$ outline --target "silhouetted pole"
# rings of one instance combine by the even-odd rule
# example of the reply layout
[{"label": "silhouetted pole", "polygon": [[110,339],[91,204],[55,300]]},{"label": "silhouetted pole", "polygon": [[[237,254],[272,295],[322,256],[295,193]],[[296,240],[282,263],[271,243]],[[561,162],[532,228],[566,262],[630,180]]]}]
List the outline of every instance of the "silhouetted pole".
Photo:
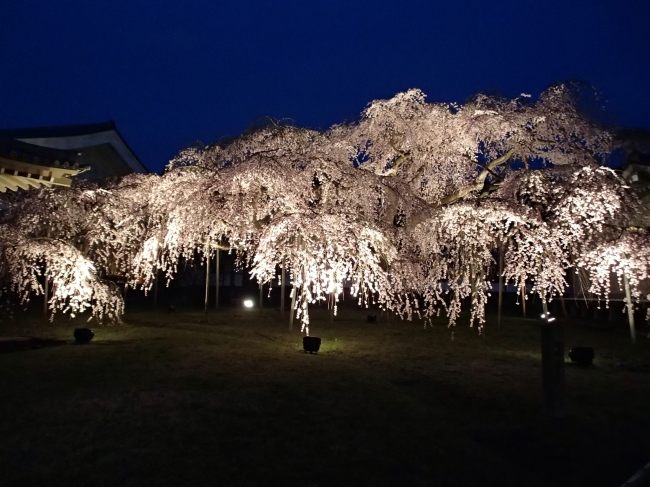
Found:
[{"label": "silhouetted pole", "polygon": [[285,260],[284,258],[282,262],[281,281],[281,313],[284,317],[285,311],[285,292],[286,279]]},{"label": "silhouetted pole", "polygon": [[526,291],[526,287],[525,280],[522,284],[521,290],[522,298],[523,313],[523,317],[526,317],[526,294],[525,289]]},{"label": "silhouetted pole", "polygon": [[260,293],[259,306],[260,312],[262,312],[263,306],[263,284],[264,283],[260,282],[259,287]]},{"label": "silhouetted pole", "polygon": [[44,273],[44,296],[43,309],[43,313],[47,318],[48,312],[48,306],[49,284],[49,280],[47,276],[47,264],[45,264]]},{"label": "silhouetted pole", "polygon": [[499,285],[498,306],[498,310],[497,327],[500,332],[501,315],[502,311],[503,285],[503,276],[504,254],[505,246],[503,243],[500,250],[499,269]]},{"label": "silhouetted pole", "polygon": [[623,275],[625,291],[627,305],[628,317],[632,343],[635,344],[636,342],[635,324],[634,319],[634,308],[631,296],[629,282],[626,274],[624,273]]},{"label": "silhouetted pole", "polygon": [[293,329],[294,312],[295,306],[296,296],[298,292],[294,282],[294,285],[292,291],[292,296],[290,313],[289,326],[289,331],[292,331]]},{"label": "silhouetted pole", "polygon": [[158,290],[159,272],[160,271],[156,270],[156,274],[154,280],[154,308],[157,308]]},{"label": "silhouetted pole", "polygon": [[549,316],[547,304],[544,298],[542,302],[543,307],[543,311],[541,331],[542,351],[542,375],[543,403],[546,414],[553,418],[562,418],[566,416],[565,407],[565,384],[564,361],[563,328],[554,318]]},{"label": "silhouetted pole", "polygon": [[559,297],[561,304],[563,315],[566,323],[569,324],[569,316],[566,307],[564,299],[562,294],[560,294]]},{"label": "silhouetted pole", "polygon": [[210,254],[209,239],[205,246],[206,250],[206,277],[205,300],[205,307],[204,311],[206,315],[208,312],[209,291],[210,265]]},{"label": "silhouetted pole", "polygon": [[220,251],[217,247],[216,254],[216,280],[215,303],[215,308],[218,309],[219,307],[220,282]]}]

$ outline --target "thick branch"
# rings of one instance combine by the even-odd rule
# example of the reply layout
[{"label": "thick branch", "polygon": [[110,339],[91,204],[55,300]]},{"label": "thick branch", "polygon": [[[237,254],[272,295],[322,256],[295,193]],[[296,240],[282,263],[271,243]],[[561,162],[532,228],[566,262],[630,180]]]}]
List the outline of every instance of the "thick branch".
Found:
[{"label": "thick branch", "polygon": [[492,171],[493,169],[506,162],[514,155],[514,149],[511,149],[504,155],[488,163],[481,172],[477,177],[473,183],[460,189],[455,193],[452,194],[441,200],[440,205],[443,205],[451,203],[465,197],[470,193],[475,191],[479,191],[483,189],[485,184],[485,180]]},{"label": "thick branch", "polygon": [[410,154],[410,152],[403,152],[398,149],[394,144],[393,141],[389,142],[394,151],[398,153],[398,157],[395,162],[388,175],[392,175],[396,174],[399,168],[402,163]]}]

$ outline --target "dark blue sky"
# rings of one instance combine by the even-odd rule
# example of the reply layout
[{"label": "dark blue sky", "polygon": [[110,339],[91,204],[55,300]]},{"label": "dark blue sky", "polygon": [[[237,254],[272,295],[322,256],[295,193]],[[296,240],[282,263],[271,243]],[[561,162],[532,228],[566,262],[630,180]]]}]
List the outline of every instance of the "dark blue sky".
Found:
[{"label": "dark blue sky", "polygon": [[340,121],[354,119],[371,99],[386,98],[411,87],[423,88],[430,101],[462,101],[485,88],[513,96],[525,91],[536,96],[552,82],[572,78],[588,81],[604,93],[610,111],[620,124],[650,128],[650,0],[461,1],[451,2],[400,0],[197,1],[167,2],[136,0],[51,1],[25,0],[4,3],[0,33],[0,128],[88,123],[115,120],[120,133],[147,167],[158,172],[177,151],[193,141],[212,142],[225,135],[238,135],[260,115],[294,119],[300,125],[325,128]]}]

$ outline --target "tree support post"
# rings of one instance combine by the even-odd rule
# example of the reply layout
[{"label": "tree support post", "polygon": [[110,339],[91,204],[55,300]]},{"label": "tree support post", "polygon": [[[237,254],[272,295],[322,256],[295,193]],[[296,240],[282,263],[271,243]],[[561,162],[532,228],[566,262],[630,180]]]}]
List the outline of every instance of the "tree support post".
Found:
[{"label": "tree support post", "polygon": [[503,287],[503,276],[504,254],[505,247],[503,243],[500,250],[499,267],[499,284],[498,307],[497,328],[500,332],[501,315],[502,309]]},{"label": "tree support post", "polygon": [[263,284],[261,281],[259,284],[260,295],[259,302],[259,307],[261,313],[263,309]]},{"label": "tree support post", "polygon": [[626,274],[624,273],[623,275],[628,316],[631,338],[632,344],[636,344],[636,337],[634,317],[634,306],[631,297],[629,282]]},{"label": "tree support post", "polygon": [[158,293],[159,269],[156,269],[156,274],[154,278],[154,308],[156,308],[157,307]]},{"label": "tree support post", "polygon": [[210,270],[210,253],[209,240],[206,244],[206,277],[205,300],[205,304],[204,313],[207,314],[208,312],[209,290]]},{"label": "tree support post", "polygon": [[285,295],[286,291],[285,287],[286,283],[286,269],[285,260],[283,257],[281,272],[281,304],[280,308],[282,316],[284,316],[285,312]]},{"label": "tree support post", "polygon": [[43,275],[44,277],[44,296],[43,309],[43,313],[47,318],[48,312],[48,307],[49,285],[49,280],[47,276],[47,264],[45,264],[45,267]]},{"label": "tree support post", "polygon": [[557,419],[562,418],[566,416],[565,405],[565,384],[564,361],[563,328],[554,318],[549,318],[547,305],[544,298],[543,303],[544,316],[542,319],[541,336],[542,346],[542,382],[543,402],[545,413],[552,418]]},{"label": "tree support post", "polygon": [[293,329],[294,311],[295,307],[296,295],[298,291],[294,283],[292,296],[290,313],[289,322],[289,331],[292,331]]},{"label": "tree support post", "polygon": [[217,247],[216,254],[216,280],[215,303],[215,309],[219,308],[220,281],[220,251]]},{"label": "tree support post", "polygon": [[522,300],[523,317],[525,318],[526,316],[526,285],[525,280],[522,284],[521,290]]}]

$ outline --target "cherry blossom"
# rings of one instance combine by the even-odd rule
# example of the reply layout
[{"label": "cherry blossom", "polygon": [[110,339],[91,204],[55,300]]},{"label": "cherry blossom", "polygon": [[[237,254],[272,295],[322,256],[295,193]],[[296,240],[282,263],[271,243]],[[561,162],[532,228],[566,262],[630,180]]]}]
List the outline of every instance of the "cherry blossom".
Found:
[{"label": "cherry blossom", "polygon": [[544,301],[565,291],[567,269],[578,266],[589,270],[594,291],[603,294],[608,270],[628,276],[636,297],[650,261],[640,246],[646,244],[635,196],[615,172],[602,165],[613,148],[612,133],[581,114],[569,85],[555,85],[535,100],[524,94],[512,100],[479,94],[465,104],[427,102],[424,93],[415,89],[369,104],[355,123],[336,125],[325,131],[308,130],[273,119],[237,137],[206,146],[196,144],[179,152],[162,175],[133,175],[100,187],[76,182],[71,190],[44,189],[6,196],[0,220],[4,233],[0,240],[2,275],[25,297],[41,290],[39,276],[44,272],[55,285],[50,307],[77,313],[91,307],[95,316],[119,317],[124,305],[109,283],[117,278],[131,285],[149,290],[160,270],[171,281],[181,261],[225,249],[262,284],[277,279],[280,265],[289,270],[298,316],[309,333],[309,304],[322,300],[335,306],[348,280],[361,305],[375,304],[409,319],[415,314],[427,318],[446,312],[451,326],[458,321],[463,301],[471,301],[471,323],[484,327],[486,303],[492,288],[489,276],[499,250],[505,253],[504,277],[519,286],[528,281]]}]

